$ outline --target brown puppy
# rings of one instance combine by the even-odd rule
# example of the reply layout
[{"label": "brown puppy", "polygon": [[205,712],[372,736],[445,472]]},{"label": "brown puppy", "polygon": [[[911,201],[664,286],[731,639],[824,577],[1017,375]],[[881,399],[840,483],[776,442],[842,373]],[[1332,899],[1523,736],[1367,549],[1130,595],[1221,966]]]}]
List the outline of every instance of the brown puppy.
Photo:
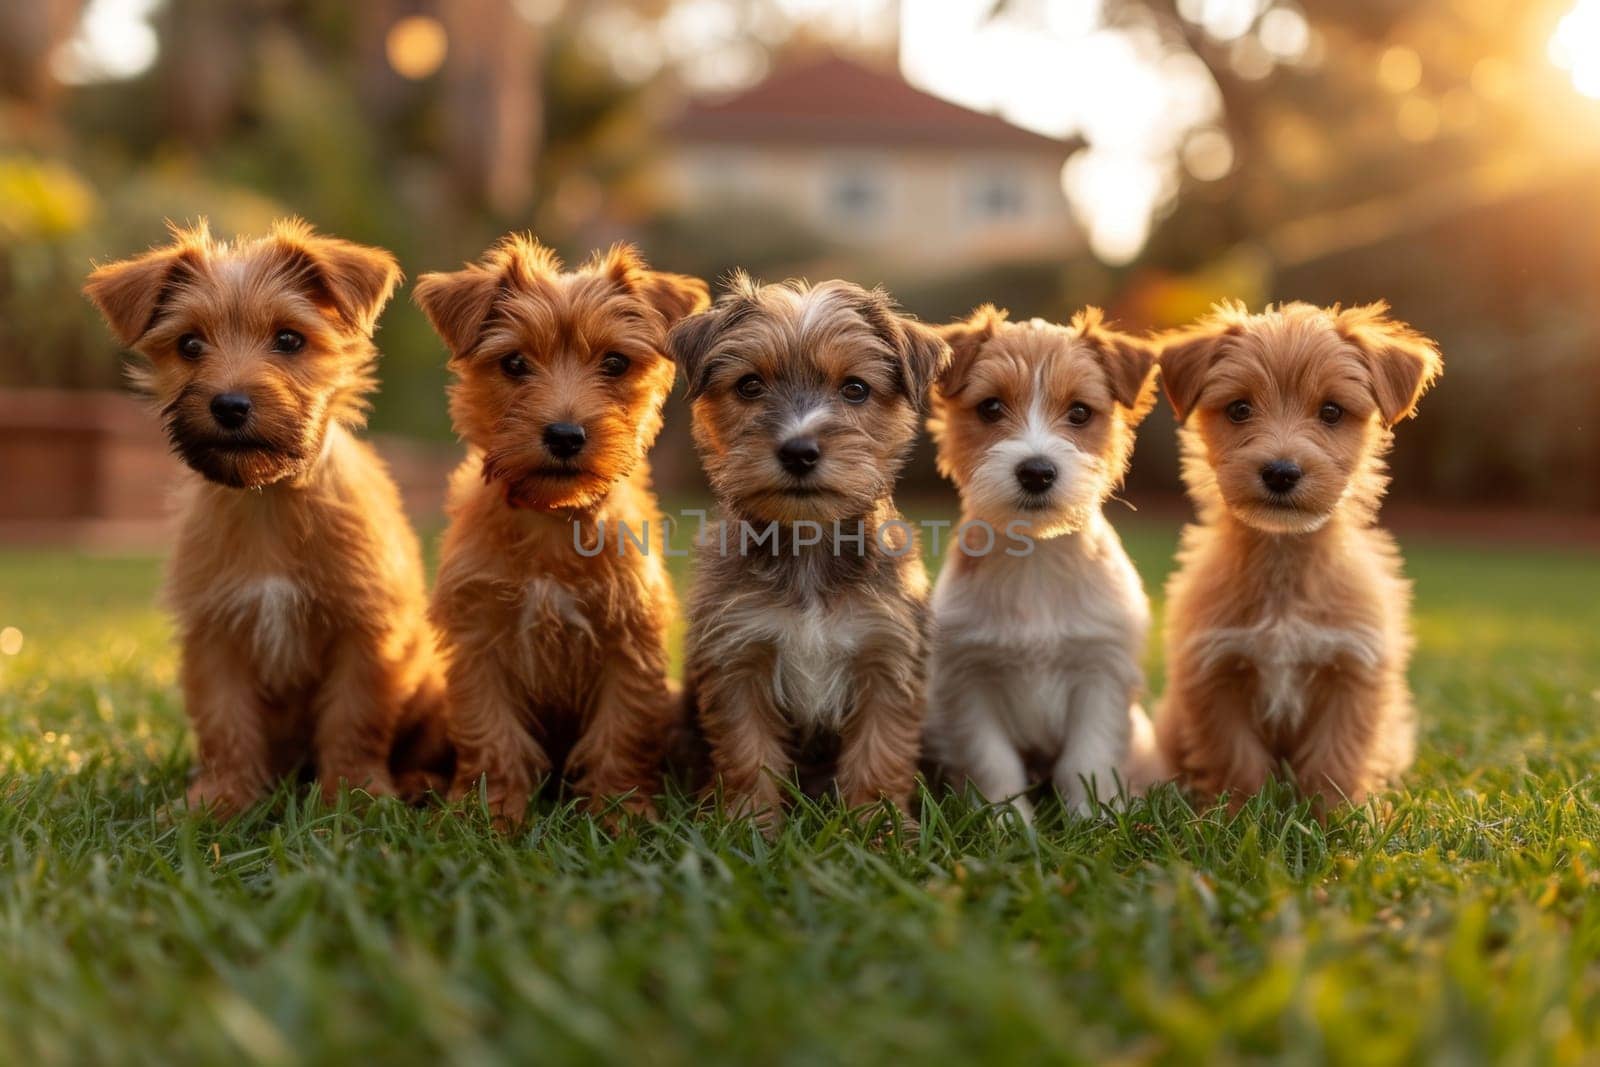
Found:
[{"label": "brown puppy", "polygon": [[1361,802],[1370,790],[1401,773],[1413,759],[1415,724],[1405,673],[1411,645],[1408,618],[1410,594],[1393,538],[1373,524],[1386,479],[1382,460],[1396,422],[1409,415],[1442,366],[1433,343],[1386,316],[1384,304],[1341,310],[1291,303],[1250,316],[1240,304],[1223,305],[1193,328],[1164,342],[1160,378],[1183,428],[1184,476],[1201,521],[1185,530],[1178,569],[1169,582],[1166,633],[1168,685],[1156,731],[1167,758],[1197,791],[1209,798],[1226,791],[1237,808],[1281,763],[1319,802]]},{"label": "brown puppy", "polygon": [[740,274],[713,310],[679,324],[668,343],[689,384],[694,435],[722,514],[718,527],[703,537],[686,642],[686,679],[728,808],[774,820],[781,798],[779,780],[835,742],[838,756],[827,759],[844,802],[854,807],[887,798],[907,811],[916,769],[924,699],[926,578],[915,535],[892,507],[891,488],[915,437],[930,385],[949,355],[935,332],[900,315],[885,294],[840,281],[759,286]]},{"label": "brown puppy", "polygon": [[682,720],[681,703],[668,688],[667,630],[677,611],[664,565],[660,515],[644,456],[657,435],[676,367],[661,354],[669,326],[708,303],[708,288],[698,279],[648,270],[632,248],[619,245],[572,274],[533,239],[511,235],[466,270],[422,276],[414,295],[451,351],[453,422],[470,452],[451,480],[447,533],[431,611],[449,650],[449,729],[460,754],[455,790],[458,796],[484,778],[489,806],[502,821],[518,822],[541,778],[563,774],[597,809],[620,795],[633,810],[650,812],[664,748]]},{"label": "brown puppy", "polygon": [[425,781],[390,763],[397,742],[415,755],[414,740],[439,726],[440,680],[425,604],[418,546],[387,470],[370,447],[354,437],[374,383],[372,330],[401,273],[389,253],[317,235],[298,220],[286,220],[261,239],[219,243],[203,226],[173,230],[173,244],[93,271],[85,288],[118,339],[148,362],[133,374],[157,405],[174,449],[198,475],[185,488],[181,530],[165,588],[182,637],[184,702],[198,739],[200,766],[188,800],[226,815],[251,805],[288,771],[309,764],[330,796],[341,781],[377,794],[394,791],[397,771],[415,788]]}]

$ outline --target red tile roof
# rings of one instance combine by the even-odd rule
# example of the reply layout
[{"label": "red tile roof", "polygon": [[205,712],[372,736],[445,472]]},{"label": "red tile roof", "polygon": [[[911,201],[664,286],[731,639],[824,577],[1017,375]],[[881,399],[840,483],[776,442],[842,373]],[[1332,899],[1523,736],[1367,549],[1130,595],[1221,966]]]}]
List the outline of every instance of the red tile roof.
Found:
[{"label": "red tile roof", "polygon": [[727,98],[693,101],[669,129],[680,140],[707,142],[778,142],[828,145],[935,146],[1024,149],[1066,157],[1084,146],[1081,139],[1059,140],[1024,130],[995,116],[968,109],[915,89],[896,74],[880,72],[836,56],[780,69],[754,87]]}]

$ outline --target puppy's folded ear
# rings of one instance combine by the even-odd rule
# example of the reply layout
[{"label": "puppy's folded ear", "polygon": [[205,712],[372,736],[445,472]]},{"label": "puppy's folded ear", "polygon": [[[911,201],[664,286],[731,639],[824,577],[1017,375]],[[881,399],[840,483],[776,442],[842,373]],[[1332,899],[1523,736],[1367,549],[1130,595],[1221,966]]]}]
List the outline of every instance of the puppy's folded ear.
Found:
[{"label": "puppy's folded ear", "polygon": [[938,379],[937,388],[940,396],[949,397],[961,392],[984,344],[992,338],[1007,318],[1008,312],[991,304],[984,304],[977,308],[965,319],[938,327],[937,331],[951,349],[951,358]]},{"label": "puppy's folded ear", "polygon": [[902,316],[897,316],[899,335],[895,342],[907,390],[916,412],[926,412],[930,392],[935,382],[949,364],[951,349],[934,328]]},{"label": "puppy's folded ear", "polygon": [[926,412],[929,392],[950,361],[950,347],[936,330],[902,313],[889,294],[880,288],[868,290],[846,284],[846,288],[852,291],[854,307],[893,354],[906,393],[918,413]]},{"label": "puppy's folded ear", "polygon": [[1192,327],[1175,331],[1155,340],[1161,386],[1178,422],[1183,423],[1201,395],[1207,375],[1219,356],[1225,351],[1228,343],[1242,332],[1242,321],[1246,314],[1243,304],[1223,303]]},{"label": "puppy's folded ear", "polygon": [[97,267],[87,278],[83,291],[100,312],[119,343],[131,348],[150,328],[167,294],[199,261],[210,241],[209,226],[202,220],[189,229],[168,223],[174,243],[138,256]]},{"label": "puppy's folded ear", "polygon": [[1071,325],[1088,345],[1107,376],[1115,402],[1129,411],[1129,422],[1136,424],[1143,419],[1154,405],[1156,392],[1157,354],[1154,343],[1108,328],[1105,324],[1102,310],[1088,306],[1073,317]]},{"label": "puppy's folded ear", "polygon": [[700,279],[680,274],[650,270],[635,246],[627,243],[618,243],[591,261],[591,265],[607,274],[613,283],[625,290],[636,294],[661,313],[668,328],[684,317],[705,310],[710,301],[708,285]]},{"label": "puppy's folded ear", "polygon": [[727,305],[720,301],[716,306],[682,318],[669,330],[665,345],[665,353],[678,367],[687,386],[686,397],[691,403],[704,393],[707,383],[706,376],[707,360],[727,316]]},{"label": "puppy's folded ear", "polygon": [[710,302],[709,287],[703,280],[690,276],[668,272],[648,271],[640,283],[640,295],[663,315],[669,328],[686,317],[706,310]]},{"label": "puppy's folded ear", "polygon": [[1358,350],[1369,367],[1373,393],[1384,425],[1388,427],[1413,414],[1420,397],[1442,372],[1442,359],[1435,343],[1407,325],[1387,318],[1387,304],[1379,303],[1344,310],[1334,309],[1335,325],[1341,336]]},{"label": "puppy's folded ear", "polygon": [[311,249],[325,285],[342,317],[368,336],[374,331],[380,314],[391,298],[403,276],[395,257],[386,250],[334,239],[319,239]]},{"label": "puppy's folded ear", "polygon": [[379,315],[391,297],[402,276],[394,256],[386,250],[319,235],[304,221],[295,217],[274,221],[271,231],[285,261],[285,269],[294,273],[315,297],[330,306],[349,327],[368,336],[375,329]]},{"label": "puppy's folded ear", "polygon": [[456,272],[431,272],[418,277],[412,295],[450,351],[452,361],[461,358],[476,345],[502,286],[502,273],[479,265],[474,265]]},{"label": "puppy's folded ear", "polygon": [[430,272],[419,277],[411,295],[450,350],[452,362],[461,359],[476,346],[502,291],[531,291],[549,283],[549,279],[563,269],[559,258],[530,234],[515,233],[505,236],[477,262],[455,272]]},{"label": "puppy's folded ear", "polygon": [[132,347],[147,331],[175,274],[182,270],[183,257],[177,249],[164,249],[98,267],[87,278],[83,291],[100,312],[117,341],[124,347]]}]

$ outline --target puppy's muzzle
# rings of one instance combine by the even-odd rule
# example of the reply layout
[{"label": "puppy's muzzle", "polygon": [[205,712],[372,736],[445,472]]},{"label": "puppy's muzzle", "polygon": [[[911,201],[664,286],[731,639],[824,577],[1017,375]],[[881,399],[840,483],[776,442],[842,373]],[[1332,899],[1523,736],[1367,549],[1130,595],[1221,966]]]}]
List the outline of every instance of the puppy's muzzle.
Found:
[{"label": "puppy's muzzle", "polygon": [[1267,490],[1275,495],[1285,495],[1292,492],[1302,478],[1303,472],[1299,465],[1291,461],[1277,460],[1263,466],[1260,471],[1260,477]]},{"label": "puppy's muzzle", "polygon": [[570,459],[578,455],[585,447],[587,438],[586,431],[581,425],[570,423],[551,423],[544,429],[543,438],[546,447],[553,456],[559,459]]},{"label": "puppy's muzzle", "polygon": [[1049,491],[1056,481],[1058,472],[1055,464],[1049,460],[1042,457],[1035,456],[1024,460],[1015,467],[1015,476],[1020,487],[1027,493],[1037,495]]},{"label": "puppy's muzzle", "polygon": [[812,473],[821,459],[821,447],[814,437],[802,436],[788,439],[778,446],[776,453],[778,460],[786,472],[798,478],[804,478]]},{"label": "puppy's muzzle", "polygon": [[224,429],[237,430],[243,427],[248,420],[252,411],[252,403],[249,397],[241,393],[229,392],[215,395],[210,402],[209,408],[215,422]]}]

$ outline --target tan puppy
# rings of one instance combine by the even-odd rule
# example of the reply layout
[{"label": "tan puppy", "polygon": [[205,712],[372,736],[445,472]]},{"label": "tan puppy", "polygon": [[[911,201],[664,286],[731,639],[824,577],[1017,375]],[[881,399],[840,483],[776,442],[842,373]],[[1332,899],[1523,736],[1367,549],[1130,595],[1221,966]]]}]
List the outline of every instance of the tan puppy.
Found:
[{"label": "tan puppy", "polygon": [[1373,523],[1386,480],[1382,457],[1392,442],[1391,427],[1409,415],[1442,366],[1434,344],[1386,315],[1384,304],[1340,310],[1291,303],[1251,316],[1240,304],[1223,305],[1193,328],[1166,341],[1160,357],[1163,386],[1183,427],[1184,477],[1201,519],[1184,531],[1179,568],[1168,583],[1167,638],[1168,687],[1156,728],[1163,751],[1188,782],[1206,798],[1228,792],[1235,808],[1283,764],[1300,786],[1324,802],[1361,802],[1369,791],[1403,771],[1413,759],[1415,723],[1405,675],[1411,644],[1408,619],[1410,592],[1393,539]]},{"label": "tan puppy", "polygon": [[1155,403],[1155,351],[1150,344],[1107,328],[1098,309],[1081,311],[1067,327],[1037,320],[1013,324],[991,305],[940,331],[953,349],[953,360],[936,387],[930,428],[937,442],[939,467],[961,491],[962,517],[935,590],[926,745],[932,759],[993,802],[1010,801],[1027,820],[1033,812],[1025,791],[1042,775],[1080,814],[1117,795],[1119,785],[1136,792],[1161,775],[1148,719],[1139,704],[1150,609],[1142,584],[1101,507],[1125,476],[1137,425]]},{"label": "tan puppy", "polygon": [[801,769],[835,781],[843,802],[854,807],[887,798],[908,811],[917,762],[924,700],[926,575],[912,529],[901,521],[890,500],[894,481],[914,440],[930,384],[949,353],[934,332],[900,315],[885,294],[840,281],[759,285],[739,274],[712,310],[678,325],[668,343],[689,384],[694,436],[719,506],[721,525],[702,539],[686,644],[686,677],[711,754],[712,769],[729,809],[775,822],[781,800],[780,780]]},{"label": "tan puppy", "polygon": [[156,403],[175,451],[199,476],[186,485],[180,535],[170,563],[165,593],[181,632],[185,705],[198,739],[200,766],[188,799],[224,815],[250,806],[296,766],[312,768],[330,796],[341,781],[377,794],[395,791],[397,772],[411,790],[426,784],[407,759],[443,760],[438,666],[424,612],[424,584],[417,542],[402,512],[396,488],[374,451],[350,432],[361,425],[377,356],[370,335],[401,274],[389,253],[318,235],[300,221],[277,222],[266,237],[229,243],[213,240],[205,226],[173,230],[173,244],[93,271],[85,288],[119,341],[147,361],[134,376]]},{"label": "tan puppy", "polygon": [[676,368],[662,353],[668,326],[708,303],[707,287],[698,279],[648,270],[633,249],[620,245],[570,273],[533,239],[511,235],[465,271],[422,276],[414,295],[451,351],[451,414],[470,453],[451,479],[450,519],[431,611],[449,648],[450,733],[461,754],[454,792],[461,794],[485,779],[489,806],[502,821],[520,821],[534,789],[546,776],[562,775],[598,809],[621,795],[632,810],[651,812],[663,751],[684,718],[680,702],[668,687],[667,631],[677,611],[664,565],[661,519],[645,457],[661,426],[661,410]]}]

